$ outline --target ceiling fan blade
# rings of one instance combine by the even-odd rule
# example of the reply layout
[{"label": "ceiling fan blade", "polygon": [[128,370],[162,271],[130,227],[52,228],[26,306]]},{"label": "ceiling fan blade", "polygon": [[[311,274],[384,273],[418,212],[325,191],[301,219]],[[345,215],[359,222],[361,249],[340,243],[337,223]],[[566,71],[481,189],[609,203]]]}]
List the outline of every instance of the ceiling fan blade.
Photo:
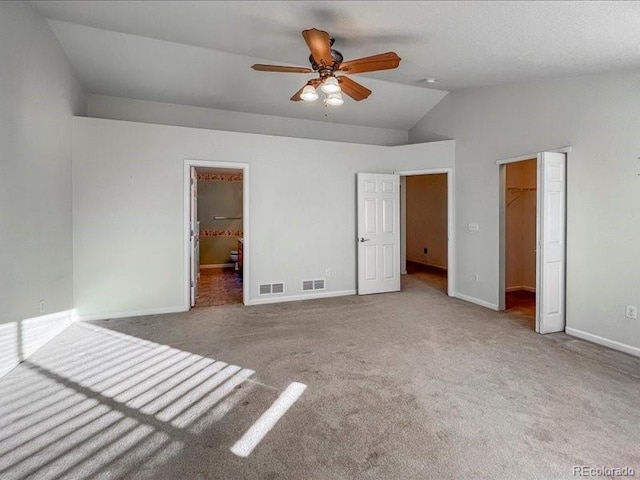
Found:
[{"label": "ceiling fan blade", "polygon": [[321,79],[313,79],[309,81],[289,99],[292,101],[301,101],[302,99],[300,96],[303,90],[307,85],[312,85],[315,89],[321,83]]},{"label": "ceiling fan blade", "polygon": [[346,61],[341,63],[338,70],[349,74],[353,74],[398,68],[401,58],[394,52],[388,52],[386,53],[380,54],[353,60]]},{"label": "ceiling fan blade", "polygon": [[300,96],[302,92],[306,85],[305,85],[299,89],[290,99],[292,101],[302,101],[302,99]]},{"label": "ceiling fan blade", "polygon": [[258,71],[278,72],[285,73],[310,73],[314,71],[310,68],[304,67],[298,67],[282,66],[274,65],[255,64],[251,68]]},{"label": "ceiling fan blade", "polygon": [[372,92],[364,86],[345,76],[338,76],[337,79],[343,92],[356,101],[360,101],[365,99],[369,97]]},{"label": "ceiling fan blade", "polygon": [[306,42],[316,63],[321,66],[331,66],[333,62],[332,63],[330,40],[329,34],[327,32],[313,28],[313,29],[303,31],[302,35]]}]

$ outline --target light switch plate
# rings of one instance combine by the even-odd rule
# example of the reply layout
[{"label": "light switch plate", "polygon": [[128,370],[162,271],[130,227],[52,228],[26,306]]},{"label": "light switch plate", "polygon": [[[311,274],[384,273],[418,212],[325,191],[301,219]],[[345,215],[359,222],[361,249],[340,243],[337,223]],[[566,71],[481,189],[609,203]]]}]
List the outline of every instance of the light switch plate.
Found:
[{"label": "light switch plate", "polygon": [[469,223],[468,226],[468,230],[471,231],[479,231],[479,224],[477,223]]}]

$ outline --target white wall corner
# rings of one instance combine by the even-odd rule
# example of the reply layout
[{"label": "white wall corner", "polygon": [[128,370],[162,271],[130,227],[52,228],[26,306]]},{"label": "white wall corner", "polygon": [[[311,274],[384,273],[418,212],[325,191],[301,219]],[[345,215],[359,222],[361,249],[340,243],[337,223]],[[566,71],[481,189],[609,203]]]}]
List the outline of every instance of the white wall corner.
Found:
[{"label": "white wall corner", "polygon": [[79,320],[76,310],[67,310],[41,316],[8,323],[0,325],[0,344],[4,346],[0,354],[0,378],[6,374],[72,324]]}]

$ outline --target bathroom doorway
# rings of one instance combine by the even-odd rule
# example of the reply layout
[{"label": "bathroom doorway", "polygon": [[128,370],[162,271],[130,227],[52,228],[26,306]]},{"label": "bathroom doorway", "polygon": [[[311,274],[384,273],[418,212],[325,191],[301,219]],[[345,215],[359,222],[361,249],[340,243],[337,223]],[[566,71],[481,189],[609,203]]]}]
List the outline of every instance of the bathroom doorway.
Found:
[{"label": "bathroom doorway", "polygon": [[188,178],[185,203],[188,208],[187,216],[188,256],[188,279],[189,303],[191,307],[202,307],[245,303],[247,296],[247,225],[247,206],[248,194],[246,190],[248,171],[248,166],[244,164],[198,161],[185,161],[185,174]]}]

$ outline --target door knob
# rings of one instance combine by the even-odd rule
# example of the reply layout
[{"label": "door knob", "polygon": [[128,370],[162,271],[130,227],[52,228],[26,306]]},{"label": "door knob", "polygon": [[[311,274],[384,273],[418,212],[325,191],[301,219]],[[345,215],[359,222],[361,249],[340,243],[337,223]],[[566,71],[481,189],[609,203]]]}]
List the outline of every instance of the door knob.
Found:
[{"label": "door knob", "polygon": [[360,239],[359,237],[359,242],[363,243],[364,242],[371,240],[367,238],[368,239],[366,239],[362,237]]}]

